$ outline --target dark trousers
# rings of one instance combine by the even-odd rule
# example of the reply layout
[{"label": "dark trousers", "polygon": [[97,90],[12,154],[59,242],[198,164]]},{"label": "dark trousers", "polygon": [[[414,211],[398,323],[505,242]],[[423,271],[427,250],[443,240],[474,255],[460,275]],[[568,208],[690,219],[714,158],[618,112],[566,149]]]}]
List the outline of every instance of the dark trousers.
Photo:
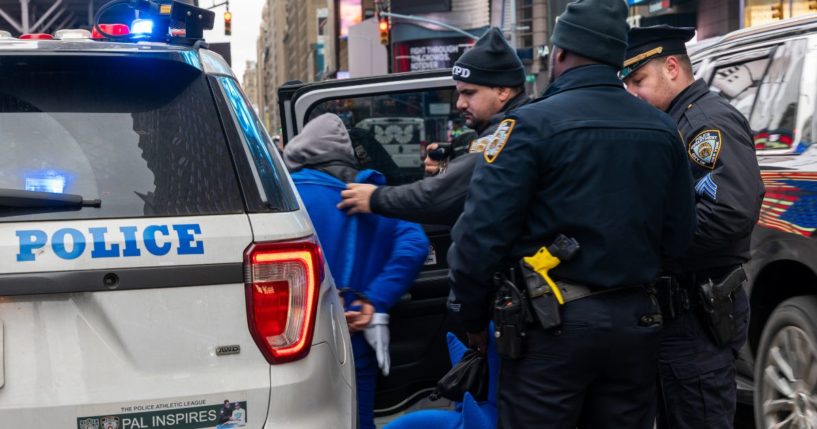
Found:
[{"label": "dark trousers", "polygon": [[735,361],[738,352],[746,340],[748,328],[749,306],[745,291],[741,289],[735,295],[735,313],[738,333],[731,343],[721,347],[716,346],[706,331],[699,313],[694,309],[666,323],[661,335],[661,342],[659,354],[659,387],[660,393],[657,423],[658,429],[715,429],[732,428],[736,406],[736,384]]},{"label": "dark trousers", "polygon": [[656,390],[654,379],[656,371],[660,326],[649,323],[644,317],[658,313],[657,305],[643,289],[628,289],[589,297],[565,304],[563,308],[563,326],[558,330],[529,329],[526,343],[526,354],[519,360],[503,359],[501,363],[499,391],[499,427],[505,429],[524,429],[545,428],[549,429],[600,428],[652,429]]},{"label": "dark trousers", "polygon": [[355,363],[359,429],[375,429],[374,416],[375,391],[378,367],[374,350],[370,346],[362,333],[359,332],[351,335],[352,345]]}]

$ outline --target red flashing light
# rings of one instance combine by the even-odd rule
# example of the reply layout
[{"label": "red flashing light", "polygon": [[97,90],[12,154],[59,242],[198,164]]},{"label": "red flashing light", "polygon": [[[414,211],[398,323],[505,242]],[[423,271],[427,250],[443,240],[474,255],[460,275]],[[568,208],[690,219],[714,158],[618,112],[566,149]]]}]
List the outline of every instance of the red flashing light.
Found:
[{"label": "red flashing light", "polygon": [[379,30],[382,31],[387,31],[389,30],[389,26],[388,21],[384,20],[381,20],[379,23]]},{"label": "red flashing light", "polygon": [[21,34],[20,39],[25,40],[53,40],[53,36],[51,34],[41,33],[29,33],[25,34]]},{"label": "red flashing light", "polygon": [[273,364],[287,362],[299,359],[307,355],[310,350],[315,327],[315,320],[320,286],[323,276],[323,258],[318,244],[311,239],[301,241],[278,243],[259,243],[251,245],[245,253],[245,266],[247,314],[250,332],[263,355]]},{"label": "red flashing light", "polygon": [[[112,36],[126,36],[130,34],[130,30],[128,26],[124,24],[99,24],[99,29],[108,34]],[[95,27],[92,32],[91,39],[105,39],[108,37],[104,35]]]}]

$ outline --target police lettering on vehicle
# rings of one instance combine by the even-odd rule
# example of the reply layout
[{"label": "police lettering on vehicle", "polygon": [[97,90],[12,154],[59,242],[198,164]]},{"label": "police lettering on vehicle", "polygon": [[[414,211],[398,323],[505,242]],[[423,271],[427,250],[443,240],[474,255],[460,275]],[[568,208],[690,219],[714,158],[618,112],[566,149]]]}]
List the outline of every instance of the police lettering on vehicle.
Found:
[{"label": "police lettering on vehicle", "polygon": [[201,233],[201,226],[197,224],[176,224],[174,225],[149,225],[140,231],[138,226],[120,226],[117,231],[108,231],[108,227],[91,227],[84,231],[74,228],[61,228],[50,234],[40,229],[18,230],[14,232],[18,238],[19,250],[16,256],[18,262],[32,262],[49,244],[55,255],[64,260],[74,260],[89,251],[92,259],[109,258],[132,257],[142,256],[144,249],[149,255],[162,256],[167,255],[173,251],[173,242],[177,241],[175,255],[204,255],[204,242],[196,239]]}]

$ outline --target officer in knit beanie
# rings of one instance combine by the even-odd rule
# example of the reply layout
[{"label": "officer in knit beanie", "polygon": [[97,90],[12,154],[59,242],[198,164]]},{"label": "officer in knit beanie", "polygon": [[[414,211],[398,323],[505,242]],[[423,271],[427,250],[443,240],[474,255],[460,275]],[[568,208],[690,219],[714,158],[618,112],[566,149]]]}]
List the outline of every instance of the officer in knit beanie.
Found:
[{"label": "officer in knit beanie", "polygon": [[627,6],[623,0],[578,0],[567,5],[566,9],[559,17],[555,25],[551,40],[554,45],[571,52],[618,68],[622,66],[627,46],[627,38],[629,27],[626,21],[627,13]]},{"label": "officer in knit beanie", "polygon": [[464,53],[456,62],[452,70],[454,80],[492,87],[517,87],[525,84],[525,73],[523,65],[513,48],[511,48],[498,28],[493,27],[480,38],[473,47]]},{"label": "officer in knit beanie", "polygon": [[[554,428],[654,429],[657,392],[658,356],[662,316],[651,285],[665,261],[680,257],[695,235],[695,196],[685,147],[679,142],[677,126],[670,116],[629,94],[618,77],[627,45],[627,7],[624,0],[579,0],[569,4],[554,28],[551,74],[556,78],[537,101],[508,112],[487,142],[470,181],[466,203],[451,232],[452,243],[446,255],[454,304],[448,307],[464,329],[472,349],[483,351],[490,335],[496,338],[497,352],[502,357],[497,405],[499,429]],[[532,270],[544,249],[557,247],[560,234],[576,239],[579,248],[572,259],[565,259],[551,272],[553,287]],[[519,305],[518,295],[542,287],[527,303]],[[487,326],[493,316],[495,322],[492,333]],[[526,317],[525,304],[533,316]]]}]

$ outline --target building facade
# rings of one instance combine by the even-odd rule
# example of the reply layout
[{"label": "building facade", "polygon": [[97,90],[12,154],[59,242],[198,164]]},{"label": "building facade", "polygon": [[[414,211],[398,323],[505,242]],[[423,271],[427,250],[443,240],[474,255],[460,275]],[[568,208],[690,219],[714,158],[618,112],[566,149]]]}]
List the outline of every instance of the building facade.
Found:
[{"label": "building facade", "polygon": [[697,31],[697,41],[726,34],[737,29],[761,25],[788,18],[817,13],[817,0],[627,0],[631,7],[631,24],[641,26],[664,24],[695,27]]},{"label": "building facade", "polygon": [[259,115],[272,134],[278,134],[280,129],[280,114],[277,103],[277,89],[285,83],[294,80],[309,82],[322,79],[332,74],[336,67],[334,59],[335,44],[334,31],[334,0],[267,0],[262,11],[262,21],[257,42],[256,91],[255,102]]},{"label": "building facade", "polygon": [[242,78],[242,87],[245,94],[256,111],[257,112],[259,111],[257,98],[258,90],[257,85],[258,77],[256,61],[246,61],[246,65],[244,74]]}]

